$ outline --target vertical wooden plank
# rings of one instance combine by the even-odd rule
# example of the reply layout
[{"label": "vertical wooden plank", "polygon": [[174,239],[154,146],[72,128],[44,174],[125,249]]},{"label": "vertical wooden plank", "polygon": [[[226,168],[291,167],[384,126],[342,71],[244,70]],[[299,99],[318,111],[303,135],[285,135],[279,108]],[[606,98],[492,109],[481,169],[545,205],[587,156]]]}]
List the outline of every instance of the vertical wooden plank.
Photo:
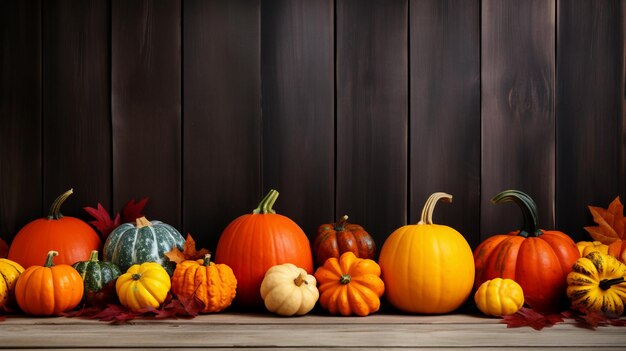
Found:
[{"label": "vertical wooden plank", "polygon": [[557,110],[558,170],[557,193],[558,227],[576,239],[590,239],[583,227],[587,225],[595,225],[586,205],[606,207],[617,195],[625,202],[624,146],[625,130],[622,112],[624,81],[623,75],[624,59],[622,26],[623,18],[619,0],[596,2],[574,0],[558,2],[558,97]]},{"label": "vertical wooden plank", "polygon": [[383,1],[379,0],[338,0],[336,4],[337,22],[336,42],[337,132],[336,209],[338,214],[346,213],[357,223],[363,224],[380,245],[393,230],[407,222],[407,166],[408,100],[408,4],[406,0]]},{"label": "vertical wooden plank", "polygon": [[113,130],[113,197],[115,206],[121,206],[131,198],[150,197],[151,201],[146,211],[153,219],[161,220],[179,228],[181,220],[181,46],[180,1],[156,0],[128,1],[112,0],[112,108]]},{"label": "vertical wooden plank", "polygon": [[42,215],[41,144],[41,4],[39,0],[29,1],[14,0],[0,2],[0,75],[0,185],[0,237],[9,242],[21,227],[31,220]]},{"label": "vertical wooden plank", "polygon": [[504,189],[517,189],[529,194],[538,205],[540,226],[547,229],[554,229],[555,175],[555,120],[554,115],[555,77],[555,24],[556,7],[555,0],[483,0],[482,5],[482,168],[481,234],[485,237],[519,228],[521,224],[521,212],[512,204],[493,205],[489,199]]},{"label": "vertical wooden plank", "polygon": [[61,1],[43,1],[43,137],[44,211],[48,208],[56,197],[70,188],[74,188],[75,195],[63,206],[63,213],[86,217],[82,208],[86,205],[93,206],[99,202],[109,209],[111,192],[110,86],[109,5],[107,1],[101,0],[85,1],[81,0]]},{"label": "vertical wooden plank", "polygon": [[260,165],[261,128],[260,37],[260,1],[203,0],[183,1],[184,80],[184,156],[183,177],[184,181],[183,218],[185,231],[192,233],[198,244],[214,251],[221,232],[228,223],[240,215],[252,211],[260,199],[261,170]]},{"label": "vertical wooden plank", "polygon": [[279,212],[295,220],[312,239],[319,225],[334,221],[334,14],[334,1],[275,0],[262,2],[261,40],[263,127],[263,190],[277,189],[281,194],[276,206]]},{"label": "vertical wooden plank", "polygon": [[473,248],[480,240],[480,99],[480,2],[459,0],[411,0],[410,5],[410,114],[409,161],[410,203],[409,222],[416,223],[419,219],[421,209],[429,195],[437,191],[444,191],[453,195],[452,205],[438,206],[435,220],[455,228],[464,235]]}]

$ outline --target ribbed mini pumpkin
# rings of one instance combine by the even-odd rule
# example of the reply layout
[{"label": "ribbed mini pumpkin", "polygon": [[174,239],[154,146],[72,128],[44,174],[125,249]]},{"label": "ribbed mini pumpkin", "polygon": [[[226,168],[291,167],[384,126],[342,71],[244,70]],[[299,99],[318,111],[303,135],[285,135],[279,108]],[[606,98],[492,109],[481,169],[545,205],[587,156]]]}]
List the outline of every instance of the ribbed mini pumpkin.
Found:
[{"label": "ribbed mini pumpkin", "polygon": [[62,205],[69,196],[74,193],[72,188],[56,198],[51,207],[47,218],[39,218],[25,225],[16,235],[11,244],[8,255],[8,259],[17,262],[25,268],[35,265],[41,265],[41,257],[46,257],[47,253],[52,250],[58,252],[58,257],[54,258],[56,263],[71,265],[76,262],[88,259],[91,251],[100,249],[102,242],[94,230],[85,222],[75,217],[63,216],[60,211]]},{"label": "ribbed mini pumpkin", "polygon": [[380,306],[380,298],[384,292],[384,283],[380,278],[381,270],[378,264],[370,259],[358,258],[353,252],[345,252],[339,258],[331,257],[320,267],[316,270],[315,275],[319,285],[320,296],[319,300],[322,307],[334,315],[339,314],[346,316],[353,315],[366,316],[379,310]]},{"label": "ribbed mini pumpkin", "polygon": [[118,265],[121,270],[125,271],[135,264],[140,264],[146,262],[156,262],[162,265],[170,275],[173,274],[176,264],[170,261],[164,254],[170,251],[175,247],[182,251],[184,247],[185,238],[173,227],[160,221],[149,221],[144,217],[136,219],[136,223],[126,223],[121,225],[112,231],[106,240],[103,251],[103,257],[105,261],[110,261]]},{"label": "ribbed mini pumpkin", "polygon": [[203,302],[204,306],[202,313],[220,312],[230,306],[236,295],[237,280],[231,268],[224,264],[216,264],[210,261],[211,255],[206,253],[204,259],[196,260],[187,260],[178,264],[172,277],[172,292],[179,297],[190,299],[194,297]]},{"label": "ribbed mini pumpkin", "polygon": [[317,266],[322,266],[328,258],[332,257],[339,258],[344,252],[353,252],[358,258],[374,259],[376,254],[376,246],[374,240],[364,228],[360,225],[348,222],[348,216],[344,215],[335,223],[322,224],[318,229],[317,233],[313,240],[312,250]]},{"label": "ribbed mini pumpkin", "polygon": [[487,315],[500,317],[514,314],[524,305],[524,295],[522,287],[513,280],[509,279],[495,278],[482,283],[474,295],[474,300],[479,310]]},{"label": "ribbed mini pumpkin", "polygon": [[15,295],[14,293],[15,285],[19,277],[23,273],[24,269],[19,263],[4,258],[0,258],[0,309],[4,309],[6,311],[10,311],[15,302]]},{"label": "ribbed mini pumpkin", "polygon": [[116,292],[121,304],[126,307],[135,312],[148,308],[158,308],[166,299],[171,288],[171,283],[170,276],[160,264],[155,262],[147,262],[140,264],[136,264],[132,266],[116,280]]},{"label": "ribbed mini pumpkin", "polygon": [[304,315],[312,310],[316,303],[319,297],[319,293],[316,280],[314,276],[307,273],[307,271],[294,265],[289,263],[272,266],[266,273],[262,281],[260,288],[260,294],[268,311],[284,316]]},{"label": "ribbed mini pumpkin", "polygon": [[612,256],[593,251],[586,256],[577,260],[573,266],[572,270],[567,276],[567,295],[574,307],[581,307],[591,311],[600,311],[612,315],[621,316],[624,311],[624,307],[626,303],[626,266]]},{"label": "ribbed mini pumpkin", "polygon": [[30,315],[45,316],[57,315],[63,312],[68,311],[76,307],[80,302],[83,296],[84,287],[82,279],[77,271],[71,266],[64,264],[54,265],[53,258],[59,254],[55,251],[50,251],[43,266],[34,265],[26,269],[22,274],[18,280],[15,287],[15,294],[18,305],[23,312]]},{"label": "ribbed mini pumpkin", "polygon": [[395,307],[406,312],[428,314],[439,314],[451,312],[461,306],[467,299],[471,293],[474,280],[474,262],[471,248],[461,233],[448,226],[433,223],[432,218],[435,205],[439,200],[452,201],[452,195],[439,192],[431,195],[426,202],[421,215],[421,219],[416,225],[406,225],[394,231],[386,240],[381,250],[379,261],[385,286],[385,297]]},{"label": "ribbed mini pumpkin", "polygon": [[73,266],[81,276],[83,280],[85,289],[84,294],[86,298],[91,293],[96,293],[102,290],[107,285],[119,277],[122,273],[119,267],[112,262],[100,261],[98,258],[98,250],[91,251],[90,259],[86,261],[81,261],[74,264]]},{"label": "ribbed mini pumpkin", "polygon": [[222,263],[231,267],[237,279],[237,295],[235,302],[238,306],[249,307],[263,307],[263,302],[259,289],[268,269],[276,265],[291,263],[306,270],[309,274],[313,273],[313,262],[310,243],[305,233],[294,221],[287,217],[276,213],[272,208],[279,194],[276,190],[272,189],[251,214],[242,215],[231,222],[224,230],[218,242],[215,254],[215,263]]}]

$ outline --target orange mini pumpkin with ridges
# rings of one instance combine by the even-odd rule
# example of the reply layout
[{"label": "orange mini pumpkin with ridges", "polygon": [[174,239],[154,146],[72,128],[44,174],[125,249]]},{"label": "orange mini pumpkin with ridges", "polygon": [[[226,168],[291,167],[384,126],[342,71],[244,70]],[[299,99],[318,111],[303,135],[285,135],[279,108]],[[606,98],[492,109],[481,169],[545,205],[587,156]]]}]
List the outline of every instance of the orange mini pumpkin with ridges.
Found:
[{"label": "orange mini pumpkin with ridges", "polygon": [[535,202],[525,193],[515,190],[506,190],[495,196],[492,201],[496,203],[511,201],[517,204],[522,211],[524,221],[522,229],[508,234],[501,234],[492,236],[481,243],[474,252],[476,271],[475,287],[477,288],[486,281],[496,278],[508,278],[516,281],[523,289],[526,303],[536,310],[543,312],[553,312],[565,307],[567,282],[566,278],[573,265],[580,256],[580,252],[573,240],[568,236],[560,231],[539,229],[537,211]]},{"label": "orange mini pumpkin with ridges", "polygon": [[231,268],[224,264],[216,264],[210,261],[211,255],[206,253],[204,259],[183,261],[177,265],[172,278],[172,291],[175,295],[189,299],[195,297],[204,303],[203,313],[219,312],[230,306],[236,295],[237,280]]},{"label": "orange mini pumpkin with ridges", "polygon": [[384,292],[384,283],[380,278],[381,271],[380,267],[374,260],[359,258],[352,252],[345,252],[339,258],[331,257],[320,267],[315,271],[315,277],[319,284],[320,297],[319,301],[322,307],[333,314],[366,316],[379,310],[380,306],[380,298]]},{"label": "orange mini pumpkin with ridges", "polygon": [[311,275],[313,271],[313,260],[309,240],[301,228],[293,221],[287,217],[276,213],[272,208],[279,194],[276,190],[272,189],[255,210],[250,214],[243,215],[232,221],[224,230],[218,242],[215,254],[215,262],[228,265],[233,271],[237,280],[237,295],[234,302],[239,306],[252,307],[264,307],[260,292],[261,284],[268,269],[274,266],[289,263],[306,270]]},{"label": "orange mini pumpkin with ridges", "polygon": [[71,310],[79,304],[83,296],[84,288],[83,281],[79,273],[71,266],[63,264],[54,265],[53,258],[59,254],[55,251],[50,251],[47,256],[44,266],[38,266],[34,265],[25,270],[19,278],[15,287],[15,294],[16,300],[21,310],[27,314],[41,316],[46,316],[57,315],[63,312]]}]

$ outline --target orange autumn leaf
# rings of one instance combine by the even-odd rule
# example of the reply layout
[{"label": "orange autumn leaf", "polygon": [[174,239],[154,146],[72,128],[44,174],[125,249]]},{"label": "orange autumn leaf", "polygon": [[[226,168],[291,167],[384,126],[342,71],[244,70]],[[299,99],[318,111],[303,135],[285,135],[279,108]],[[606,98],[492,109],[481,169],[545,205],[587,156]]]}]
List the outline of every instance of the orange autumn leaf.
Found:
[{"label": "orange autumn leaf", "polygon": [[599,226],[591,227],[583,227],[590,234],[593,239],[601,242],[607,245],[615,241],[626,239],[624,233],[625,225],[625,221],[623,213],[624,208],[617,196],[606,209],[600,207],[588,206],[594,221]]},{"label": "orange autumn leaf", "polygon": [[176,247],[164,255],[170,260],[178,264],[186,260],[195,260],[204,258],[206,254],[210,253],[209,250],[203,248],[197,251],[195,241],[192,236],[188,232],[184,247],[182,252]]}]

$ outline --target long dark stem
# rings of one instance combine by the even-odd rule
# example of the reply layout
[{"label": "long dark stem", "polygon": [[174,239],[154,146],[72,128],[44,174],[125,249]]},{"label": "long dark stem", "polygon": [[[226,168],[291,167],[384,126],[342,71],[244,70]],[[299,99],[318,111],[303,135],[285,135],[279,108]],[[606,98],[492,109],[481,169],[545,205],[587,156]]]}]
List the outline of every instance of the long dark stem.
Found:
[{"label": "long dark stem", "polygon": [[523,226],[520,231],[520,235],[524,237],[531,237],[529,236],[538,237],[544,233],[538,228],[538,216],[536,204],[532,198],[523,192],[516,190],[505,190],[495,196],[492,200],[493,203],[498,203],[512,201],[521,209],[523,216]]}]

